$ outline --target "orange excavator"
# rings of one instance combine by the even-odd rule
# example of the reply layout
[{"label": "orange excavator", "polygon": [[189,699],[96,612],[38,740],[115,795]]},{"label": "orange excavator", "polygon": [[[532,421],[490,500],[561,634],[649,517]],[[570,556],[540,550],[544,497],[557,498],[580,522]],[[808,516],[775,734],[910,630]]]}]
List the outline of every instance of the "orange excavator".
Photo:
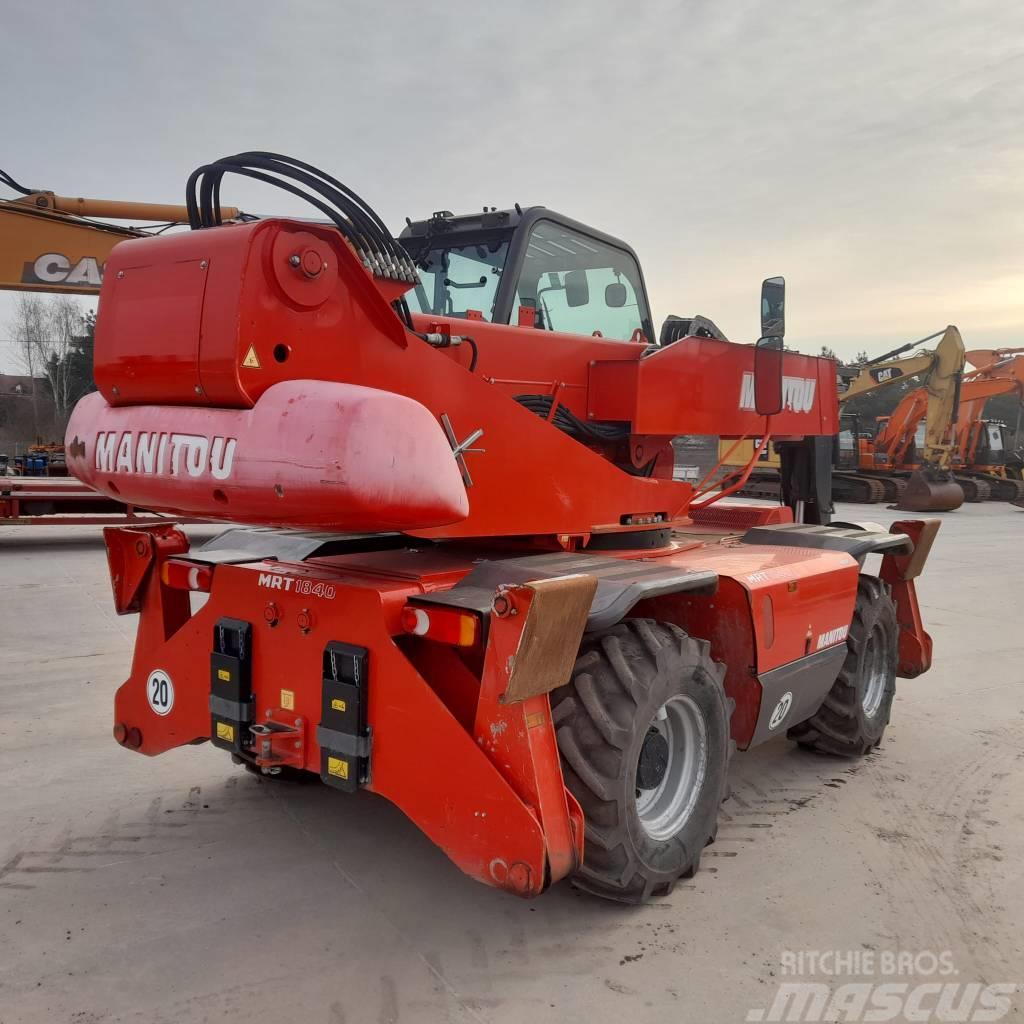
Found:
[{"label": "orange excavator", "polygon": [[[1005,394],[1015,394],[1024,403],[1024,348],[993,350],[972,350],[965,358],[975,368],[964,377],[961,385],[957,418],[947,429],[946,435],[956,479],[968,502],[991,500],[1017,502],[1024,500],[1024,482],[1015,476],[1019,472],[1008,450],[1003,425],[982,418],[988,399]],[[913,472],[919,460],[927,396],[925,388],[908,393],[889,418],[879,418],[879,430],[873,448],[885,454],[897,472]]]},{"label": "orange excavator", "polygon": [[[896,498],[896,508],[907,510],[951,511],[961,506],[966,496],[952,474],[952,445],[948,437],[950,425],[956,421],[965,353],[960,331],[949,324],[932,352],[923,351],[905,359],[893,359],[912,345],[904,346],[863,366],[840,396],[841,407],[856,396],[882,387],[924,370],[924,384],[913,392],[915,422],[923,419],[925,429],[918,460],[906,477],[894,454],[906,435],[900,411],[908,400],[901,401],[867,453],[857,444],[860,457],[854,482],[866,479],[886,486],[886,497]],[[833,490],[842,486],[844,474],[840,473],[834,479]],[[866,465],[864,454],[871,454]]]}]

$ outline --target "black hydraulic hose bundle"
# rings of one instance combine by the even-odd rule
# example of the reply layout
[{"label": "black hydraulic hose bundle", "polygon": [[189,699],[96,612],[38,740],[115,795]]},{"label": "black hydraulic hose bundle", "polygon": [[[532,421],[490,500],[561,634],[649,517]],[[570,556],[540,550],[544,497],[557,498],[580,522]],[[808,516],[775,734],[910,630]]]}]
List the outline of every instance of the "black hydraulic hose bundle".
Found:
[{"label": "black hydraulic hose bundle", "polygon": [[335,178],[307,163],[275,153],[252,151],[225,157],[197,168],[190,176],[186,188],[186,203],[191,228],[195,230],[220,225],[220,187],[224,175],[230,173],[255,179],[280,188],[307,201],[329,218],[355,249],[366,267],[377,277],[414,284],[418,279],[416,268],[405,250],[392,236],[379,216],[354,192]]},{"label": "black hydraulic hose bundle", "polygon": [[[334,177],[303,161],[270,152],[250,151],[222,158],[198,168],[190,175],[186,187],[186,204],[190,226],[194,230],[221,225],[220,192],[223,176],[229,173],[247,177],[273,185],[303,199],[327,216],[357,252],[363,263],[376,277],[411,284],[419,282],[419,274],[414,261],[407,251],[391,234],[377,213],[354,192]],[[438,344],[415,330],[407,300],[402,296],[393,303],[394,310],[408,329],[431,344]],[[472,351],[469,369],[475,371],[479,353],[475,340],[465,337]]]},{"label": "black hydraulic hose bundle", "polygon": [[[580,441],[606,442],[623,440],[629,436],[629,424],[593,423],[582,420],[560,403],[556,409],[552,422],[559,429]],[[549,419],[553,398],[549,395],[518,395],[515,399],[520,405],[544,419]]]},{"label": "black hydraulic hose bundle", "polygon": [[21,185],[12,178],[7,172],[0,169],[0,182],[13,190],[27,196],[33,194],[34,191],[43,191],[41,190],[32,190]]}]

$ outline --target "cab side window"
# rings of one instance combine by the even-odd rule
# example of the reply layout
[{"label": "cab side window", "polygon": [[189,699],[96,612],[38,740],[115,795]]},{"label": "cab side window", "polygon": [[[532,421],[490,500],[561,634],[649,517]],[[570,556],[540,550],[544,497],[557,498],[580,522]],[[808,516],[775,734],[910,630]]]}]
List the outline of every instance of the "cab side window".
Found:
[{"label": "cab side window", "polygon": [[559,332],[588,335],[597,333],[606,338],[629,341],[638,329],[645,330],[650,317],[643,296],[637,264],[631,254],[552,222],[540,220],[532,229],[513,302],[511,323],[531,321],[534,327]]}]

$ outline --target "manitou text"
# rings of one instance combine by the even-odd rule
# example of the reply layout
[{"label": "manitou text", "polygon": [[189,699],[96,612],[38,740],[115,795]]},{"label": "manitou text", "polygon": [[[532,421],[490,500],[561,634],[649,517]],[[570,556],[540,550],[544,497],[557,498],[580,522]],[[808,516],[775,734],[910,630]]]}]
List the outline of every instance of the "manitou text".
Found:
[{"label": "manitou text", "polygon": [[98,471],[109,473],[131,473],[147,475],[200,477],[207,474],[218,481],[230,478],[237,441],[235,438],[166,432],[102,431],[96,435],[95,466]]}]

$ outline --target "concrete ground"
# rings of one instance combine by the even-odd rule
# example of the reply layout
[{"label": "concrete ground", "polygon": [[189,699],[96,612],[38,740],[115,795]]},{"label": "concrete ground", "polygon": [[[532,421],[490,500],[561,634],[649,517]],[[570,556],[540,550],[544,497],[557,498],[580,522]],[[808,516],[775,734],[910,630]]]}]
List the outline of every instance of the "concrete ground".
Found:
[{"label": "concrete ground", "polygon": [[[561,885],[530,904],[476,884],[461,875],[397,810],[369,793],[350,798],[326,788],[256,780],[207,744],[147,760],[119,748],[110,737],[112,697],[128,669],[135,620],[115,617],[97,529],[0,528],[0,612],[4,653],[0,676],[0,1022],[95,1022],[290,1021],[323,1024],[397,1022],[693,1021],[701,1024],[768,1019],[788,952],[951,954],[956,983],[1024,983],[1024,744],[1024,511],[990,503],[948,514],[920,590],[924,613],[935,640],[935,669],[917,681],[901,681],[889,732],[879,752],[853,764],[802,753],[780,739],[735,760],[721,832],[697,877],[660,902],[636,910],[600,903]],[[899,981],[936,981],[926,954]],[[842,509],[849,518],[893,519],[882,506]],[[1021,1020],[1016,1003],[1005,1019]]]}]

